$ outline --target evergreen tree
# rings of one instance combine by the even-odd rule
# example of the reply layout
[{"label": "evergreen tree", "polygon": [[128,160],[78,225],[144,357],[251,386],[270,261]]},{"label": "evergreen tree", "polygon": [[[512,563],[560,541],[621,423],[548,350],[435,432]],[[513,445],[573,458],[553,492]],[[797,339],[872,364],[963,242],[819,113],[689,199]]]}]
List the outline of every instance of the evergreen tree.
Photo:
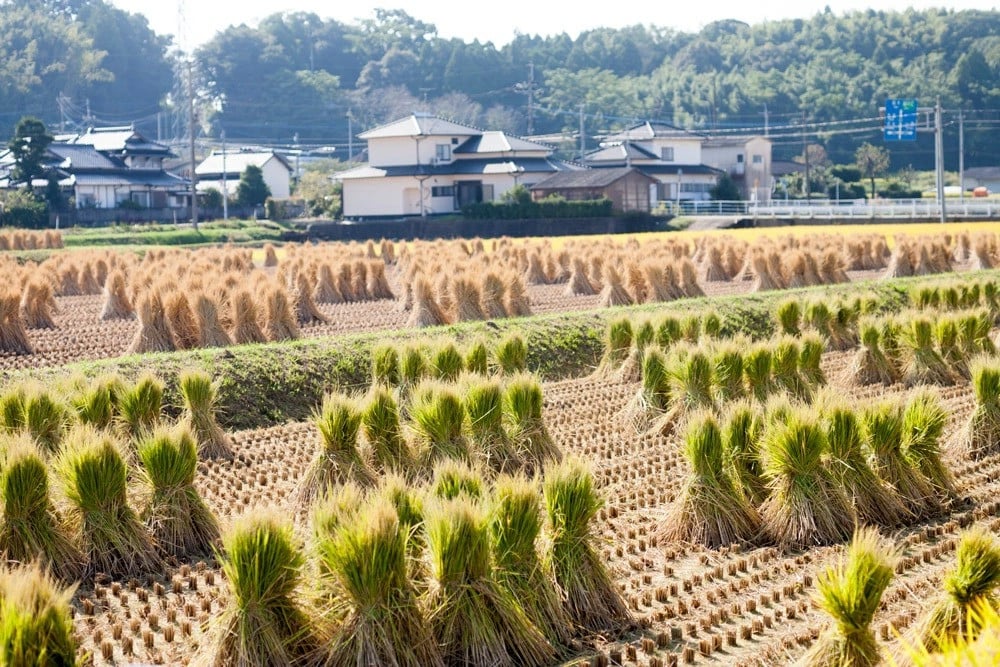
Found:
[{"label": "evergreen tree", "polygon": [[261,168],[254,165],[248,165],[242,173],[238,184],[236,198],[238,203],[243,206],[262,206],[271,193],[264,180]]},{"label": "evergreen tree", "polygon": [[11,181],[18,183],[26,183],[30,189],[32,179],[44,177],[45,173],[45,168],[42,162],[47,149],[54,139],[45,126],[43,122],[34,117],[28,116],[21,118],[15,128],[14,135],[8,143],[15,165],[11,172]]}]

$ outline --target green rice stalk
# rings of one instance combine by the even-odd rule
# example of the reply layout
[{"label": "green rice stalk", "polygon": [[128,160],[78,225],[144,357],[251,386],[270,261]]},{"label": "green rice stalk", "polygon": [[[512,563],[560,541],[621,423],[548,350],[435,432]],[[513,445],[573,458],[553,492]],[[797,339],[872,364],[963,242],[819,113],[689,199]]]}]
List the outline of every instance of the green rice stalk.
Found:
[{"label": "green rice stalk", "polygon": [[979,354],[996,354],[997,349],[990,336],[993,324],[993,318],[986,309],[962,316],[959,320],[959,343],[967,358],[970,358]]},{"label": "green rice stalk", "polygon": [[91,425],[99,429],[106,429],[111,427],[115,417],[118,398],[124,386],[123,382],[116,376],[103,376],[77,391],[71,399],[71,403],[79,419],[82,423]]},{"label": "green rice stalk", "polygon": [[803,318],[806,325],[820,336],[832,349],[833,343],[833,323],[834,315],[824,301],[811,301],[806,306]]},{"label": "green rice stalk", "polygon": [[942,459],[941,440],[948,418],[948,414],[941,404],[938,394],[929,388],[922,388],[914,392],[907,402],[903,416],[903,452],[908,459],[934,487],[940,497],[945,500],[957,498],[958,494],[953,475]]},{"label": "green rice stalk", "polygon": [[441,459],[453,459],[469,461],[471,456],[470,446],[465,436],[463,426],[465,415],[464,405],[456,392],[449,387],[425,385],[416,391],[410,410],[411,426],[416,436],[418,456],[425,470],[430,470]]},{"label": "green rice stalk", "polygon": [[702,325],[701,317],[696,314],[689,314],[682,317],[680,323],[681,339],[688,343],[695,344],[698,342],[701,335]]},{"label": "green rice stalk", "polygon": [[776,313],[776,320],[781,333],[792,336],[799,336],[801,332],[800,325],[801,311],[801,307],[798,301],[793,299],[789,299],[780,303],[777,308]]},{"label": "green rice stalk", "polygon": [[596,545],[597,539],[592,532],[592,523],[602,504],[589,469],[579,459],[569,459],[547,472],[543,482],[543,493],[549,539],[548,548],[543,561],[562,593],[564,608],[574,626],[587,633],[617,633],[632,624],[632,618],[606,567],[606,562]]},{"label": "green rice stalk", "polygon": [[620,382],[629,383],[639,381],[642,375],[642,364],[646,350],[656,342],[656,329],[648,318],[635,327],[634,331],[633,344],[626,358],[619,366],[614,378]]},{"label": "green rice stalk", "polygon": [[953,311],[959,310],[961,306],[961,298],[958,289],[953,285],[941,288],[941,305],[944,310]]},{"label": "green rice stalk", "polygon": [[874,321],[865,321],[860,324],[861,345],[853,357],[848,375],[856,385],[861,386],[876,384],[892,385],[900,379],[900,373],[890,358],[883,351],[880,344],[882,333],[880,326]]},{"label": "green rice stalk", "polygon": [[365,441],[370,452],[376,468],[382,471],[404,472],[412,464],[412,456],[402,431],[398,406],[391,393],[386,388],[376,388],[368,397],[361,411],[361,427]]},{"label": "green rice stalk", "polygon": [[820,573],[817,579],[817,603],[831,618],[831,623],[801,660],[799,664],[820,667],[837,667],[848,665],[855,667],[873,667],[881,661],[879,646],[870,626],[880,604],[882,596],[892,580],[898,556],[892,543],[881,538],[874,528],[861,528],[856,532],[844,558]]},{"label": "green rice stalk", "polygon": [[498,472],[517,470],[522,465],[515,447],[504,427],[503,418],[503,390],[498,382],[486,379],[468,384],[465,390],[465,411],[469,425],[470,442],[476,459],[482,462],[488,469]]},{"label": "green rice stalk", "polygon": [[509,335],[498,343],[495,353],[496,359],[501,373],[505,375],[513,375],[527,371],[527,346],[522,336],[515,333]]},{"label": "green rice stalk", "polygon": [[716,339],[720,337],[722,328],[722,323],[720,317],[714,312],[709,312],[704,315],[702,319],[702,333],[705,338]]},{"label": "green rice stalk", "polygon": [[651,347],[645,350],[641,366],[641,385],[639,389],[623,410],[622,417],[638,433],[644,433],[657,418],[669,409],[671,391],[666,358],[663,352],[657,348]]},{"label": "green rice stalk", "polygon": [[26,394],[24,400],[25,430],[40,447],[48,454],[53,454],[57,451],[70,418],[69,409],[61,402],[55,399],[50,393],[39,387],[35,387]]},{"label": "green rice stalk", "polygon": [[861,414],[866,442],[873,455],[873,467],[877,475],[895,489],[911,513],[918,518],[933,515],[940,507],[934,488],[928,480],[906,455],[904,448],[904,423],[902,406],[897,401],[887,400],[869,407]]},{"label": "green rice stalk", "polygon": [[869,462],[861,423],[856,412],[845,405],[836,403],[825,408],[822,416],[829,448],[829,458],[827,465],[837,482],[845,491],[853,506],[860,521],[881,526],[898,526],[913,518],[896,489],[877,476]]},{"label": "green rice stalk", "polygon": [[928,318],[918,317],[906,321],[902,328],[900,337],[904,350],[902,372],[903,382],[908,386],[924,384],[953,385],[957,377],[934,347],[933,324]]},{"label": "green rice stalk", "polygon": [[611,321],[606,331],[604,353],[598,369],[606,372],[617,370],[629,355],[633,340],[633,328],[631,320],[625,316]]},{"label": "green rice stalk", "polygon": [[719,401],[723,403],[740,399],[745,395],[745,388],[743,379],[744,367],[744,357],[742,351],[734,344],[730,344],[719,349],[714,356],[714,365],[713,372]]},{"label": "green rice stalk", "polygon": [[961,285],[961,299],[963,307],[968,308],[974,308],[979,306],[982,292],[981,286],[977,283],[973,283],[971,284],[965,284]]},{"label": "green rice stalk", "polygon": [[944,593],[935,600],[926,614],[914,628],[913,635],[923,647],[933,652],[943,645],[962,636],[973,642],[981,630],[977,615],[971,612],[978,607],[984,605],[997,609],[996,589],[1000,582],[1000,546],[988,528],[976,526],[964,532],[957,547],[955,567],[944,577]]},{"label": "green rice stalk", "polygon": [[420,347],[409,345],[404,347],[400,355],[399,388],[401,401],[406,400],[413,388],[417,386],[421,381],[428,377],[429,372],[424,354]]},{"label": "green rice stalk", "polygon": [[659,347],[666,350],[682,338],[681,327],[680,321],[676,316],[668,315],[660,319],[657,327],[657,337],[656,342]]},{"label": "green rice stalk", "polygon": [[480,500],[484,495],[484,482],[481,474],[465,463],[453,460],[444,460],[435,466],[431,486],[431,493],[439,499],[449,500],[463,496],[474,501]]},{"label": "green rice stalk", "polygon": [[804,334],[799,338],[800,344],[799,368],[801,375],[809,386],[814,389],[826,384],[826,378],[821,366],[823,353],[825,346],[821,338],[815,334]]},{"label": "green rice stalk", "polygon": [[0,395],[0,422],[7,433],[16,433],[25,428],[26,424],[25,402],[27,397],[27,391],[24,386],[16,385],[9,388]]},{"label": "green rice stalk", "polygon": [[337,591],[332,607],[327,612],[328,634],[321,643],[321,652],[314,664],[330,667],[355,667],[359,665],[394,665],[401,667],[443,666],[444,662],[419,605],[417,592],[408,575],[407,566],[408,532],[401,524],[392,505],[382,499],[366,508],[317,542],[316,549],[324,571],[328,573],[321,585]]},{"label": "green rice stalk", "polygon": [[67,517],[82,546],[91,573],[101,572],[117,578],[126,578],[161,571],[163,566],[151,536],[128,502],[127,491],[127,466],[118,447],[106,432],[97,432],[91,427],[77,426],[67,434],[61,454],[55,463],[69,505]]},{"label": "green rice stalk", "polygon": [[542,529],[541,501],[538,484],[523,477],[504,476],[496,480],[492,497],[490,523],[496,576],[500,584],[519,601],[530,619],[554,646],[566,648],[571,641],[572,634],[570,621],[563,607],[561,597],[553,582],[547,575],[540,560],[537,543]]},{"label": "green rice stalk", "polygon": [[780,390],[786,391],[789,395],[799,400],[807,402],[811,400],[812,392],[809,386],[799,371],[800,347],[794,339],[782,338],[774,343],[772,358],[772,372],[776,386]]},{"label": "green rice stalk", "polygon": [[392,388],[400,385],[400,361],[398,349],[394,346],[385,344],[374,347],[372,351],[372,386],[380,388]]},{"label": "green rice stalk", "polygon": [[749,349],[744,356],[744,376],[748,393],[753,399],[761,403],[766,402],[768,398],[775,390],[775,386],[772,371],[772,351],[769,345],[763,344],[758,344]]},{"label": "green rice stalk", "polygon": [[900,340],[902,336],[902,324],[894,318],[886,317],[881,321],[880,334],[880,341],[884,354],[888,358],[895,368],[900,368],[902,364],[903,354],[903,348]]},{"label": "green rice stalk", "polygon": [[198,460],[198,451],[193,434],[182,426],[169,430],[161,429],[146,437],[139,443],[138,456],[142,466],[142,479],[147,489],[148,497],[140,517],[162,550],[168,555],[183,559],[201,555],[210,555],[220,536],[219,525],[214,515],[202,499],[194,484]]},{"label": "green rice stalk", "polygon": [[828,450],[826,435],[822,427],[813,416],[802,410],[793,410],[785,420],[771,422],[764,437],[762,449],[763,469],[769,493],[761,508],[764,531],[776,542],[785,547],[807,547],[844,541],[852,535],[856,520],[849,498],[830,471],[823,464],[823,459]]},{"label": "green rice stalk", "polygon": [[65,588],[38,564],[13,568],[0,573],[0,664],[21,667],[37,666],[76,667],[90,662],[79,658],[70,605],[74,588]]},{"label": "green rice stalk", "polygon": [[437,379],[446,382],[455,382],[464,369],[464,361],[455,344],[449,341],[441,344],[432,352],[431,366],[432,376]]},{"label": "green rice stalk", "polygon": [[764,482],[759,449],[759,443],[763,429],[763,421],[760,417],[758,409],[745,399],[731,405],[726,413],[722,429],[724,471],[751,506],[758,507],[768,493]]},{"label": "green rice stalk", "polygon": [[195,436],[198,448],[198,456],[203,459],[232,459],[233,453],[231,440],[217,422],[216,415],[218,408],[218,385],[212,381],[208,374],[194,370],[187,370],[179,375],[178,382],[184,405],[184,410],[180,422],[188,427]]},{"label": "green rice stalk", "polygon": [[936,321],[935,334],[938,350],[946,365],[951,368],[954,373],[964,379],[968,379],[968,370],[966,354],[961,345],[959,337],[959,320],[956,316],[943,317]]},{"label": "green rice stalk", "polygon": [[123,389],[119,402],[119,408],[127,436],[132,439],[137,440],[143,435],[154,430],[160,421],[164,390],[164,383],[154,375],[148,373],[141,376],[134,384]]},{"label": "green rice stalk", "polygon": [[309,619],[297,601],[297,590],[304,562],[303,554],[294,540],[291,525],[272,512],[257,513],[237,520],[222,536],[222,551],[217,555],[230,590],[229,603],[219,617],[214,636],[203,644],[207,657],[205,661],[217,665],[296,665],[315,650],[315,641],[311,635]]},{"label": "green rice stalk", "polygon": [[64,582],[74,582],[83,574],[83,558],[66,524],[58,514],[50,496],[48,470],[44,460],[32,442],[23,438],[4,444],[6,461],[0,474],[0,500],[2,500],[3,520],[0,524],[0,552],[7,561],[25,563],[37,561]]},{"label": "green rice stalk", "polygon": [[723,466],[725,449],[722,431],[715,417],[709,411],[691,416],[685,435],[685,455],[690,466],[690,471],[679,493],[670,507],[661,532],[665,540],[692,542],[715,548],[726,545],[750,542],[757,537],[760,529],[760,516],[742,493],[738,492]]},{"label": "green rice stalk", "polygon": [[[343,524],[352,522],[363,508],[368,506],[365,492],[352,481],[332,488],[316,499],[308,510],[313,547],[330,539]],[[319,572],[323,577],[332,574],[326,567],[326,563],[321,557],[316,564]],[[330,598],[333,596],[325,595],[323,597]]]},{"label": "green rice stalk", "polygon": [[860,309],[853,304],[841,303],[833,311],[829,324],[829,344],[832,349],[842,351],[851,349],[858,344],[858,335],[857,326],[860,313]]},{"label": "green rice stalk", "polygon": [[482,339],[478,339],[471,344],[467,350],[465,356],[465,367],[468,372],[476,375],[485,376],[489,374],[489,353],[487,345]]},{"label": "green rice stalk", "polygon": [[526,472],[541,470],[552,462],[559,462],[562,458],[562,453],[550,435],[543,416],[543,396],[541,384],[533,375],[521,375],[511,379],[505,387],[503,409],[509,435],[520,460],[524,462]]},{"label": "green rice stalk", "polygon": [[498,582],[491,568],[491,536],[488,516],[467,498],[434,503],[428,508],[427,527],[432,576],[436,584],[430,588],[428,620],[446,664],[479,665],[548,665],[554,660],[555,651],[542,632],[532,622],[517,599]]},{"label": "green rice stalk", "polygon": [[922,285],[911,289],[909,294],[911,303],[918,309],[927,309],[934,308],[939,303],[940,297],[936,288],[926,285]]},{"label": "green rice stalk", "polygon": [[426,537],[423,527],[424,516],[423,503],[423,496],[414,489],[399,474],[390,474],[383,477],[377,491],[377,497],[386,500],[394,507],[402,529],[409,534],[407,546],[411,579],[418,585],[427,579],[427,564],[424,555],[426,544]]},{"label": "green rice stalk", "polygon": [[976,402],[975,407],[959,437],[961,448],[965,455],[975,459],[982,459],[1000,450],[1000,362],[990,357],[977,357],[970,362],[970,373]]},{"label": "green rice stalk", "polygon": [[338,484],[353,482],[363,487],[373,486],[377,478],[363,458],[357,445],[362,415],[361,410],[356,401],[345,396],[332,394],[325,396],[321,411],[312,418],[319,434],[320,447],[299,489],[299,501],[302,506],[308,506],[317,496],[321,496]]}]

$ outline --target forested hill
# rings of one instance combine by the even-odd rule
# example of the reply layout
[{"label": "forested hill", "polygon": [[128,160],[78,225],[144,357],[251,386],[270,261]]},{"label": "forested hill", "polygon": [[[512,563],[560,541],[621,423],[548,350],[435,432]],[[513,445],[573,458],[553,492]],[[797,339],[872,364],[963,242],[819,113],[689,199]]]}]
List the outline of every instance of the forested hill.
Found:
[{"label": "forested hill", "polygon": [[[959,108],[965,116],[967,166],[995,163],[1000,102],[1000,11],[823,12],[808,20],[784,20],[751,25],[736,21],[715,21],[696,34],[649,26],[590,30],[576,37],[521,35],[505,46],[438,37],[435,27],[399,10],[380,10],[369,20],[346,24],[305,13],[274,14],[252,28],[242,24],[228,28],[198,50],[194,69],[202,133],[249,142],[347,146],[349,114],[354,132],[419,109],[471,124],[523,134],[577,132],[582,117],[588,138],[642,119],[658,119],[689,128],[722,131],[742,128],[762,130],[766,120],[779,154],[799,152],[802,139],[824,143],[834,159],[850,153],[861,140],[879,140],[878,114],[887,97],[914,97],[927,107],[940,95],[950,135],[955,135]],[[93,122],[140,122],[147,131],[167,138],[184,134],[185,68],[173,65],[169,39],[152,34],[144,18],[112,8],[102,0],[0,0],[0,121],[12,128],[20,114],[31,113],[51,124],[85,122],[88,101]],[[931,140],[925,136],[901,155],[916,167],[929,166]]]}]

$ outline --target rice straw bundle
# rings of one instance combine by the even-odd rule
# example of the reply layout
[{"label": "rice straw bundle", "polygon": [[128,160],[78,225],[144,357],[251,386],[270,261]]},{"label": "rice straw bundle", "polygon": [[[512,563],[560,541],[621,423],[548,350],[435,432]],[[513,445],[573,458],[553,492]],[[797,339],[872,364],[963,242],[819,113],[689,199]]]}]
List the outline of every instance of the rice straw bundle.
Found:
[{"label": "rice straw bundle", "polygon": [[924,517],[933,514],[940,506],[933,486],[917,467],[908,459],[904,450],[904,425],[902,405],[896,401],[885,400],[868,408],[861,414],[866,442],[872,453],[875,472],[883,480],[896,489],[901,499],[915,517]]},{"label": "rice straw bundle", "polygon": [[476,459],[484,464],[488,469],[499,472],[512,471],[520,467],[521,463],[513,443],[504,428],[503,417],[503,389],[498,382],[491,380],[481,380],[466,383],[464,391],[465,410],[469,425],[470,442]]},{"label": "rice straw bundle", "polygon": [[904,442],[903,449],[908,459],[932,485],[942,500],[951,500],[957,498],[958,493],[954,477],[942,459],[940,441],[948,420],[948,414],[941,404],[938,394],[929,388],[923,388],[914,392],[907,401],[903,415],[903,432]]},{"label": "rice straw bundle", "polygon": [[563,594],[564,608],[574,626],[587,633],[614,633],[632,624],[631,616],[606,568],[605,561],[597,549],[591,525],[602,503],[594,487],[593,478],[588,468],[580,460],[568,460],[548,471],[543,481],[543,493],[549,537],[548,551],[545,555],[545,563]]},{"label": "rice straw bundle", "polygon": [[190,428],[196,439],[198,457],[205,459],[231,459],[233,455],[232,444],[228,436],[218,423],[216,418],[218,402],[219,385],[213,382],[208,374],[195,370],[186,370],[179,375],[178,386],[185,406],[179,422]]},{"label": "rice straw bundle", "polygon": [[834,543],[850,538],[856,521],[854,512],[846,493],[822,462],[828,448],[825,431],[813,417],[801,410],[792,410],[785,419],[770,421],[762,446],[763,469],[769,493],[761,508],[764,531],[778,544],[789,547],[804,547]]},{"label": "rice straw bundle", "polygon": [[756,507],[766,498],[767,492],[763,476],[759,445],[764,425],[757,409],[747,399],[731,404],[725,414],[722,426],[723,462],[725,474],[731,479],[736,488],[746,499],[751,506]]},{"label": "rice straw bundle", "polygon": [[526,467],[528,471],[544,469],[550,462],[559,462],[562,458],[562,453],[552,438],[545,423],[543,413],[543,396],[540,382],[535,377],[528,375],[520,375],[510,379],[506,385],[503,403],[504,418],[508,426],[510,439],[517,457]]},{"label": "rice straw bundle", "polygon": [[982,459],[996,452],[1000,447],[1000,363],[989,357],[977,357],[970,364],[970,370],[975,399],[975,407],[959,436],[959,445],[964,454],[974,459]]},{"label": "rice straw bundle", "polygon": [[1,570],[0,573],[0,634],[0,664],[15,666],[52,665],[71,667],[85,664],[78,656],[70,603],[74,588],[65,589],[37,564]]},{"label": "rice straw bundle", "polygon": [[499,584],[491,571],[490,549],[491,543],[488,517],[466,498],[433,503],[428,509],[426,522],[434,586],[430,588],[429,609],[429,623],[447,664],[492,665],[549,665],[556,654],[553,647],[529,618],[520,604],[511,593]]},{"label": "rice straw bundle", "polygon": [[330,394],[325,397],[320,411],[314,416],[313,420],[319,435],[320,448],[311,464],[299,489],[299,501],[302,506],[307,506],[318,496],[322,496],[336,485],[351,482],[364,487],[373,486],[377,479],[362,457],[358,447],[358,437],[362,416],[361,410],[356,401],[345,396]]},{"label": "rice straw bundle", "polygon": [[200,555],[209,555],[220,535],[218,523],[194,486],[198,457],[197,446],[191,430],[181,427],[170,430],[160,430],[144,438],[138,445],[138,457],[142,464],[142,479],[147,488],[148,498],[140,517],[160,547],[166,554],[182,559]]},{"label": "rice straw bundle", "polygon": [[133,317],[135,312],[127,293],[124,272],[119,269],[110,273],[105,281],[104,292],[104,301],[100,315],[100,319],[104,321],[116,319],[128,319]]},{"label": "rice straw bundle", "polygon": [[882,596],[893,578],[898,555],[892,543],[882,539],[874,529],[862,528],[857,531],[843,559],[821,572],[817,580],[817,602],[833,620],[798,664],[803,666],[822,667],[835,667],[845,665],[856,667],[873,667],[881,661],[879,648],[870,626],[880,604]]},{"label": "rice straw bundle", "polygon": [[685,455],[690,466],[690,471],[679,493],[670,508],[661,532],[664,539],[671,541],[677,540],[702,544],[711,548],[751,541],[756,537],[760,528],[760,517],[754,508],[736,488],[726,473],[723,465],[724,453],[722,430],[713,414],[706,412],[692,416],[687,427],[685,437]]}]

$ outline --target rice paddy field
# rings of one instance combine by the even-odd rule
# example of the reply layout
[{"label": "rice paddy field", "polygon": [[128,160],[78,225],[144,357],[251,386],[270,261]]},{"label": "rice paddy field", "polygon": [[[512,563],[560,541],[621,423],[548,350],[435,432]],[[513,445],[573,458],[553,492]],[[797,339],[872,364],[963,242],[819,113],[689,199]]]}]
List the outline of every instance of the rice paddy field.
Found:
[{"label": "rice paddy field", "polygon": [[991,225],[948,225],[690,233],[631,237],[268,246],[258,253],[234,246],[189,250],[63,250],[58,236],[0,238],[0,248],[46,248],[52,252],[41,262],[0,259],[6,279],[0,293],[0,553],[0,661],[5,664],[418,665],[755,665],[994,664],[1000,560],[1000,355],[1000,237]]}]

